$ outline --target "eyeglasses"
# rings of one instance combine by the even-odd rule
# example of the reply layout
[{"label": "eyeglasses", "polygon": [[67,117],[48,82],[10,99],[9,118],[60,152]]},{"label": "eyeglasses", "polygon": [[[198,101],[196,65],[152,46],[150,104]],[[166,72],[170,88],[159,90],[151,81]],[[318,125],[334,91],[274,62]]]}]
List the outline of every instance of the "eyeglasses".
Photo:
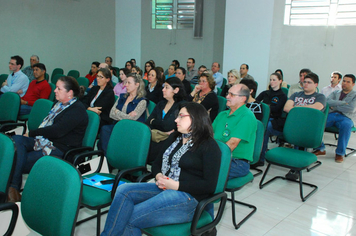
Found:
[{"label": "eyeglasses", "polygon": [[228,95],[231,97],[240,96],[246,96],[244,95],[236,94],[229,92],[228,91]]},{"label": "eyeglasses", "polygon": [[189,116],[191,115],[186,115],[180,114],[177,116],[177,120],[178,118],[181,119],[185,117]]},{"label": "eyeglasses", "polygon": [[106,78],[105,77],[101,75],[97,75],[97,78],[104,79],[102,78]]},{"label": "eyeglasses", "polygon": [[309,81],[303,81],[303,84],[313,84],[315,82]]}]

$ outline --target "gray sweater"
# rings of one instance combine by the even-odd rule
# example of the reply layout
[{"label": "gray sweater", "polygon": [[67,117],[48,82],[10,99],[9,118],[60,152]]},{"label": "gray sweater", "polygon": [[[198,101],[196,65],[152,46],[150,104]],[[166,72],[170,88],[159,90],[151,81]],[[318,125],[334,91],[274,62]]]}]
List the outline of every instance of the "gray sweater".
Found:
[{"label": "gray sweater", "polygon": [[331,93],[327,98],[327,103],[329,104],[330,108],[329,113],[334,112],[339,112],[341,113],[352,120],[355,125],[356,121],[356,91],[353,90],[344,97],[343,100],[339,100],[340,95],[342,91],[343,90],[339,90]]}]

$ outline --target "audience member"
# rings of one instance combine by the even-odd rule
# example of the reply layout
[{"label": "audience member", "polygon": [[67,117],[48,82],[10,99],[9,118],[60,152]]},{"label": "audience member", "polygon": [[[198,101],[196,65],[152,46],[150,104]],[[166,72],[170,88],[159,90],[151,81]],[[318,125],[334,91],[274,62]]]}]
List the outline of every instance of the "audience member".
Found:
[{"label": "audience member", "polygon": [[[281,69],[278,69],[274,72],[279,74],[281,75],[282,81],[281,87],[288,88],[288,84],[284,81],[283,74],[283,73]],[[270,81],[267,86],[267,90],[271,89],[270,88]]]},{"label": "audience member", "polygon": [[30,58],[30,66],[25,67],[22,71],[29,79],[31,81],[35,80],[36,78],[34,77],[33,70],[33,65],[39,63],[39,57],[36,55],[32,55]]},{"label": "audience member", "polygon": [[[91,82],[88,88],[87,87],[87,92],[89,92],[89,91],[93,86],[97,86],[97,79],[95,78],[92,83]],[[100,63],[99,65],[99,69],[104,68],[109,69],[109,65],[106,63]]]},{"label": "audience member", "polygon": [[149,82],[145,89],[146,91],[146,98],[156,104],[163,99],[162,88],[162,86],[165,80],[162,77],[160,71],[155,68],[156,69],[151,69],[148,73],[148,82]]},{"label": "audience member", "polygon": [[120,72],[120,78],[121,82],[116,84],[113,90],[115,95],[118,96],[122,95],[120,94],[125,94],[127,92],[126,89],[126,84],[127,77],[130,73],[130,71],[126,68],[121,68],[119,74]]},{"label": "audience member", "polygon": [[220,112],[213,123],[214,134],[214,138],[227,144],[232,152],[232,159],[228,179],[245,176],[249,173],[250,166],[250,162],[253,161],[253,154],[256,136],[257,124],[255,116],[245,105],[249,97],[250,91],[246,85],[242,84],[237,84],[230,87],[227,97],[227,106],[231,109]]},{"label": "audience member", "polygon": [[186,79],[189,81],[191,81],[191,79],[198,75],[198,71],[194,68],[195,66],[195,59],[193,58],[188,58],[187,63],[187,72]]},{"label": "audience member", "polygon": [[89,84],[93,83],[94,79],[96,78],[100,63],[98,61],[94,61],[91,66],[91,68],[90,73],[85,76],[85,79],[86,77],[89,81]]},{"label": "audience member", "polygon": [[66,151],[72,148],[81,147],[88,121],[88,116],[85,108],[81,102],[76,97],[79,93],[79,86],[77,81],[72,77],[65,76],[60,78],[57,82],[55,92],[57,102],[48,115],[42,122],[38,129],[32,130],[23,136],[19,135],[15,135],[12,137],[15,143],[17,154],[16,164],[9,191],[9,201],[14,202],[21,201],[21,196],[19,192],[21,188],[23,173],[29,173],[34,164],[43,156],[48,155],[52,155],[62,157]]},{"label": "audience member", "polygon": [[324,94],[326,98],[334,91],[339,90],[343,89],[342,88],[340,84],[342,77],[341,73],[337,71],[335,71],[331,73],[330,85],[329,85],[325,87],[321,90],[321,93]]},{"label": "audience member", "polygon": [[[329,112],[326,123],[326,127],[330,127],[335,126],[339,129],[339,133],[337,147],[335,153],[335,161],[338,163],[342,163],[346,152],[346,148],[348,144],[351,134],[351,130],[355,123],[356,119],[356,91],[353,89],[355,85],[355,76],[352,74],[346,74],[343,79],[342,84],[342,90],[336,90],[331,93],[327,98],[327,102],[329,106]],[[323,142],[321,147],[317,148],[314,153],[316,155],[326,155],[325,146]]]},{"label": "audience member", "polygon": [[116,69],[114,67],[110,66],[108,66],[109,69],[111,73],[111,82],[113,86],[117,84],[118,82],[119,84],[119,78],[118,80]]},{"label": "audience member", "polygon": [[[175,65],[175,69],[176,68],[180,67],[180,64],[178,60],[172,60],[172,63],[171,64]],[[168,69],[166,69],[164,73],[164,75],[168,75]]]},{"label": "audience member", "polygon": [[215,61],[212,65],[211,69],[213,73],[213,77],[216,83],[216,86],[220,88],[221,88],[223,81],[223,75],[219,72],[220,68],[220,64],[216,62]]},{"label": "audience member", "polygon": [[16,56],[11,57],[9,64],[9,69],[14,73],[12,73],[8,76],[6,81],[2,83],[0,91],[0,95],[7,92],[13,92],[17,93],[22,97],[24,96],[28,88],[29,84],[29,80],[27,76],[20,70],[22,67],[24,62],[21,56],[16,55]]},{"label": "audience member", "polygon": [[20,108],[19,115],[22,115],[29,114],[35,101],[42,98],[43,99],[48,99],[50,95],[52,90],[50,86],[46,80],[45,79],[46,68],[44,64],[40,63],[35,63],[37,64],[32,65],[33,70],[33,74],[35,78],[29,85],[28,89],[26,93],[21,99],[21,104]]},{"label": "audience member", "polygon": [[261,121],[262,121],[263,117],[263,109],[261,103],[255,100],[255,98],[257,87],[257,83],[253,80],[249,80],[245,79],[247,80],[241,80],[240,83],[245,85],[249,88],[250,92],[250,94],[246,104],[247,108],[249,108],[254,114],[256,118],[257,119]]},{"label": "audience member", "polygon": [[158,66],[154,68],[158,70],[156,71],[159,71],[161,75],[161,76],[165,81],[164,70],[162,67]]},{"label": "audience member", "polygon": [[230,88],[234,85],[240,83],[240,81],[241,81],[239,72],[235,69],[233,69],[228,72],[228,84],[225,85],[221,92],[220,96],[226,97],[227,94]]},{"label": "audience member", "polygon": [[81,100],[84,105],[86,109],[92,111],[96,113],[100,116],[100,129],[104,125],[112,124],[113,120],[109,116],[110,111],[115,102],[115,98],[112,86],[111,79],[111,74],[109,70],[104,68],[98,70],[97,77],[97,84],[99,85],[93,87]]},{"label": "audience member", "polygon": [[293,94],[297,92],[299,92],[303,91],[303,83],[304,79],[307,74],[311,73],[311,70],[309,69],[303,68],[305,69],[301,69],[299,73],[299,82],[296,84],[291,85],[288,92],[288,98]]},{"label": "audience member", "polygon": [[174,64],[171,64],[168,69],[168,74],[165,76],[166,80],[171,77],[175,77],[176,67]]},{"label": "audience member", "polygon": [[201,65],[198,69],[198,74],[194,77],[193,77],[190,82],[193,86],[194,85],[198,84],[199,79],[202,73],[205,73],[203,72],[207,71],[207,67],[203,65]]},{"label": "audience member", "polygon": [[202,104],[210,115],[211,122],[213,122],[216,117],[218,113],[219,108],[219,104],[217,96],[214,92],[215,84],[214,78],[209,74],[207,73],[203,73],[200,77],[199,84],[195,86],[194,90],[188,95],[188,101],[191,101]]},{"label": "audience member", "polygon": [[141,229],[168,224],[174,224],[188,222],[192,220],[198,202],[214,193],[217,183],[221,158],[221,152],[216,142],[213,138],[213,133],[209,119],[205,110],[201,105],[193,103],[186,103],[180,111],[176,120],[178,131],[173,133],[167,140],[166,144],[152,166],[152,173],[155,177],[156,183],[129,183],[121,185],[118,187],[109,211],[104,230],[101,236],[111,235],[114,231],[116,235],[141,235]]},{"label": "audience member", "polygon": [[108,56],[105,58],[105,62],[108,66],[112,66],[113,59],[111,58],[113,57]]},{"label": "audience member", "polygon": [[131,70],[133,67],[133,63],[131,61],[127,61],[125,64],[125,68],[126,68],[131,71]]},{"label": "audience member", "polygon": [[133,57],[130,61],[132,62],[134,68],[136,65],[136,61]]},{"label": "audience member", "polygon": [[152,62],[151,61],[147,61],[145,64],[145,71],[143,79],[148,80],[148,71],[150,71],[150,70],[155,68]]},{"label": "audience member", "polygon": [[190,84],[185,78],[186,74],[186,70],[182,67],[178,67],[176,70],[176,74],[175,74],[177,78],[179,78],[182,82],[183,83],[186,94],[190,94],[191,90],[191,88]]},{"label": "audience member", "polygon": [[250,75],[248,73],[249,69],[249,65],[245,64],[242,64],[240,67],[240,72],[241,80],[246,79],[254,80],[254,78]]}]

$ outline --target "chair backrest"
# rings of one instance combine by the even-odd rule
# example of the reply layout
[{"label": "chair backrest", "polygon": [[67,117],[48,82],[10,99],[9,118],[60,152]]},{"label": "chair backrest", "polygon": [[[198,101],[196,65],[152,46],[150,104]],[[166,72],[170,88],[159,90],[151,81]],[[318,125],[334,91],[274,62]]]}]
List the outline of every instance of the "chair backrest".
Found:
[{"label": "chair backrest", "polygon": [[8,121],[14,124],[17,120],[18,115],[20,106],[20,96],[16,93],[11,92],[7,92],[2,95],[0,99],[0,121]]},{"label": "chair backrest", "polygon": [[1,86],[4,81],[5,83],[6,78],[7,80],[8,74],[1,74],[0,77],[0,84]]},{"label": "chair backrest", "polygon": [[28,128],[30,131],[36,129],[37,129],[44,119],[49,113],[53,105],[53,102],[49,100],[45,99],[38,99],[34,104],[29,115],[28,122]]},{"label": "chair backrest", "polygon": [[62,74],[63,75],[64,74],[64,70],[61,68],[55,68],[52,72],[51,78],[51,82],[53,80],[54,76],[58,74]]},{"label": "chair backrest", "polygon": [[121,120],[115,125],[113,130],[108,144],[106,156],[108,161],[114,168],[123,169],[127,169],[139,166],[146,166],[147,157],[151,139],[151,131],[147,125],[138,121],[128,120]]},{"label": "chair backrest", "polygon": [[58,158],[50,156],[44,156],[37,161],[30,172],[22,195],[21,206],[21,210],[23,218],[27,225],[32,229],[42,235],[73,235],[74,230],[79,208],[82,191],[82,179],[80,174],[77,169],[70,164]]},{"label": "chair backrest", "polygon": [[68,76],[71,76],[75,78],[76,80],[79,76],[80,78],[80,74],[79,71],[75,70],[71,70],[68,72]]},{"label": "chair backrest", "polygon": [[222,89],[218,87],[216,87],[217,91],[217,94],[219,97],[222,91]]},{"label": "chair backrest", "polygon": [[253,160],[251,163],[251,165],[256,163],[259,161],[261,152],[262,151],[262,147],[264,138],[265,128],[262,122],[258,120],[257,121],[257,125],[256,136],[254,149],[253,156]]},{"label": "chair backrest", "polygon": [[283,131],[283,136],[287,142],[301,147],[310,148],[315,148],[319,147],[322,141],[325,125],[325,114],[321,111],[316,109],[303,107],[293,107],[288,114]]},{"label": "chair backrest", "polygon": [[281,88],[283,92],[284,92],[287,97],[288,97],[288,95],[289,89],[284,87]]},{"label": "chair backrest", "polygon": [[87,78],[83,77],[78,77],[77,79],[79,86],[84,86],[86,90],[87,87],[88,89],[89,84],[89,80]]},{"label": "chair backrest", "polygon": [[266,130],[270,116],[270,107],[266,104],[262,102],[261,101],[263,115],[262,122]]},{"label": "chair backrest", "polygon": [[227,83],[227,79],[225,78],[223,78],[223,82],[221,88],[222,90],[224,88]]},{"label": "chair backrest", "polygon": [[48,83],[49,79],[49,74],[47,73],[45,73],[45,79]]},{"label": "chair backrest", "polygon": [[12,179],[12,175],[15,166],[14,163],[16,163],[15,146],[13,140],[4,134],[0,133],[0,192],[3,192],[5,198],[3,199],[0,198],[0,203],[4,203],[7,197],[7,193],[10,181]]},{"label": "chair backrest", "polygon": [[218,95],[217,97],[218,99],[219,107],[218,112],[220,112],[226,110],[227,106],[226,105],[227,99],[224,97]]},{"label": "chair backrest", "polygon": [[51,88],[51,92],[49,98],[47,99],[53,102],[55,99],[55,95],[54,91],[56,87],[56,85],[50,82],[49,84]]},{"label": "chair backrest", "polygon": [[88,123],[83,140],[82,141],[82,146],[87,147],[93,147],[96,139],[99,128],[100,120],[100,118],[98,114],[92,111],[87,110],[88,118]]},{"label": "chair backrest", "polygon": [[232,157],[231,151],[230,149],[225,143],[218,140],[216,140],[217,143],[221,151],[221,159],[219,175],[218,180],[214,194],[215,193],[219,193],[224,192],[226,185]]},{"label": "chair backrest", "polygon": [[153,111],[156,105],[155,103],[149,100],[148,99],[149,102],[147,108],[147,113],[146,114],[148,118],[149,116]]},{"label": "chair backrest", "polygon": [[55,75],[53,76],[55,77],[51,77],[51,84],[52,82],[55,86],[59,78],[65,76],[64,74],[57,74]]}]

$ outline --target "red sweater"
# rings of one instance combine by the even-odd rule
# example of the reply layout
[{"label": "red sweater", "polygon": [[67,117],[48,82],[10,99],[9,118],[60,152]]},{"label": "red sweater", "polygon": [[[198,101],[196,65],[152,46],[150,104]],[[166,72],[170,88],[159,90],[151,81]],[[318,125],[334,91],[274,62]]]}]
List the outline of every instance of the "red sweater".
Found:
[{"label": "red sweater", "polygon": [[88,74],[85,76],[88,80],[89,78],[89,85],[92,83],[97,76],[97,73],[93,74],[95,75]]},{"label": "red sweater", "polygon": [[29,106],[33,106],[34,102],[38,99],[48,99],[51,92],[51,88],[47,81],[45,80],[38,82],[35,80],[33,80],[29,85],[28,89],[26,93],[21,99],[27,101]]}]

